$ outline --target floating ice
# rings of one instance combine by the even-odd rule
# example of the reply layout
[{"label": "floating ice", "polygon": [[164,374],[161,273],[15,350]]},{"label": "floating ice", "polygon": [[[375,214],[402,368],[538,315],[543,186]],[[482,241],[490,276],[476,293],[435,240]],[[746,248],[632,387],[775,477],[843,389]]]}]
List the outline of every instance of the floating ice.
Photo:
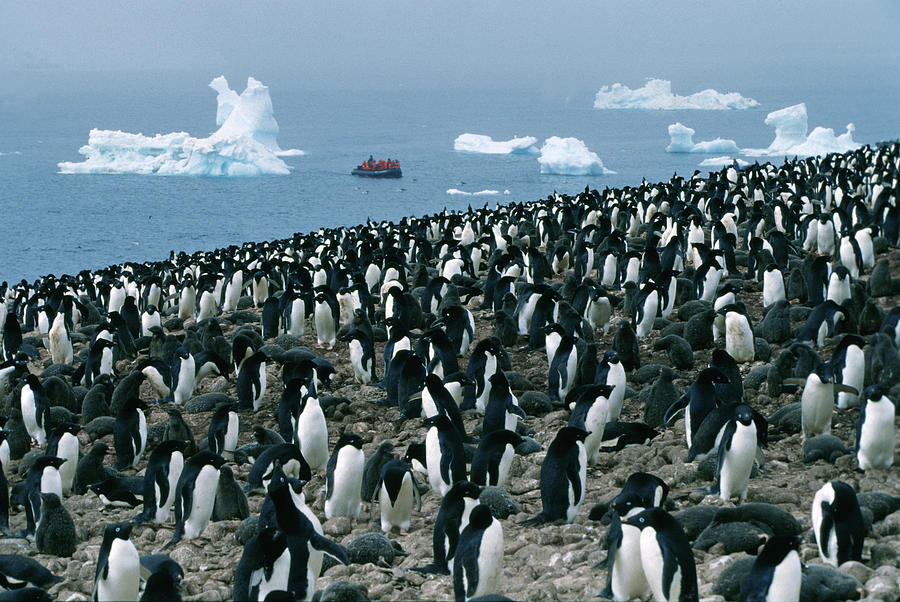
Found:
[{"label": "floating ice", "polygon": [[[469,192],[453,188],[446,190],[446,194],[451,195],[474,196],[478,196],[497,195],[501,193],[496,190],[487,189],[475,192]],[[504,194],[509,194],[509,192],[505,190]]]},{"label": "floating ice", "polygon": [[530,136],[522,137],[517,137],[504,141],[494,141],[490,136],[468,133],[464,133],[456,138],[454,142],[454,150],[463,152],[487,154],[535,154],[539,152],[535,145],[538,139]]},{"label": "floating ice", "polygon": [[642,87],[634,90],[620,83],[616,83],[611,86],[604,86],[595,94],[594,109],[637,109],[660,110],[738,110],[750,109],[759,106],[758,101],[744,97],[738,93],[720,93],[713,89],[708,89],[686,96],[672,94],[670,80],[651,79]]},{"label": "floating ice", "polygon": [[248,78],[247,88],[239,95],[230,89],[224,77],[218,76],[209,85],[218,92],[216,121],[219,129],[207,138],[195,138],[184,132],[147,136],[119,131],[94,129],[90,131],[88,144],[78,150],[87,159],[82,162],[62,162],[58,164],[61,173],[76,174],[99,174],[184,175],[240,177],[268,175],[287,175],[291,169],[277,156],[303,154],[300,150],[282,150],[277,143],[278,124],[275,120],[268,88],[252,77]]},{"label": "floating ice", "polygon": [[583,141],[572,137],[564,138],[554,136],[545,140],[540,152],[538,159],[541,174],[570,175],[600,175],[616,173],[605,168],[597,154],[589,150]]},{"label": "floating ice", "polygon": [[857,148],[860,144],[852,139],[852,134],[856,127],[851,123],[846,125],[846,133],[836,136],[831,128],[816,127],[807,137],[808,119],[805,102],[768,113],[764,123],[775,128],[775,138],[767,149],[742,149],[742,154],[753,156],[804,156],[824,155],[830,153],[842,153]]},{"label": "floating ice", "polygon": [[668,132],[670,136],[670,144],[666,147],[666,151],[672,153],[736,153],[740,151],[733,140],[727,139],[717,138],[713,140],[694,143],[692,137],[695,132],[693,129],[685,126],[679,122],[668,126]]},{"label": "floating ice", "polygon": [[717,157],[708,158],[700,162],[699,166],[704,167],[720,167],[728,165],[732,165],[736,160],[740,168],[749,165],[749,162],[741,159],[736,159],[729,156],[721,156]]}]

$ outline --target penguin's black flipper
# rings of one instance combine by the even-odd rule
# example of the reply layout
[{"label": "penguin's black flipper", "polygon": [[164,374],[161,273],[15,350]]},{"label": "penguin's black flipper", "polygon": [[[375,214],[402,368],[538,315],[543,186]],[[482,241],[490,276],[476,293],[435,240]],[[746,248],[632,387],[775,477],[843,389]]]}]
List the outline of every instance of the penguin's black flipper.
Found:
[{"label": "penguin's black flipper", "polygon": [[346,550],[344,547],[322,536],[317,533],[313,532],[310,537],[309,542],[311,546],[317,550],[324,552],[335,558],[337,560],[346,565],[350,563]]},{"label": "penguin's black flipper", "polygon": [[663,418],[664,425],[670,426],[670,423],[674,421],[676,415],[682,410],[688,406],[690,399],[688,395],[684,395],[671,405],[669,407],[666,411]]}]

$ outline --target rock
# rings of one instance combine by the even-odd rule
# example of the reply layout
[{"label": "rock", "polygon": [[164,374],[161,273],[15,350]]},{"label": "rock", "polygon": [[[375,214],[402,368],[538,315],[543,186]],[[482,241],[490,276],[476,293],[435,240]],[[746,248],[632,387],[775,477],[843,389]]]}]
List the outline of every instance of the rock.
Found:
[{"label": "rock", "polygon": [[862,583],[866,582],[869,577],[871,577],[874,571],[860,562],[851,560],[843,563],[837,568],[840,572],[850,576]]},{"label": "rock", "polygon": [[330,536],[333,538],[338,538],[348,534],[352,531],[352,523],[350,518],[345,516],[336,516],[323,523],[323,530],[325,534]]},{"label": "rock", "polygon": [[887,544],[873,544],[870,551],[871,559],[871,564],[874,566],[879,566],[889,564],[896,564],[899,552],[894,546]]},{"label": "rock", "polygon": [[530,390],[527,390],[518,397],[519,405],[525,412],[529,416],[537,416],[545,414],[553,410],[553,406],[548,395],[542,392]]},{"label": "rock", "polygon": [[484,488],[478,500],[489,507],[493,516],[501,520],[506,519],[513,514],[518,514],[521,510],[519,505],[504,489],[493,486],[489,486]]},{"label": "rock", "polygon": [[366,585],[344,581],[335,581],[328,585],[325,589],[317,591],[312,598],[314,602],[361,602],[369,600],[369,593]]}]

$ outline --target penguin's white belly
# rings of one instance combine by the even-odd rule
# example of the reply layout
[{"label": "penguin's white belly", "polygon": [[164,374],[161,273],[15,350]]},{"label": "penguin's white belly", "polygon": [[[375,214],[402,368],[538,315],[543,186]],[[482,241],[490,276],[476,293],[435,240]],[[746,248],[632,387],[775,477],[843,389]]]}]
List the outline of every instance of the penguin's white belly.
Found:
[{"label": "penguin's white belly", "polygon": [[658,543],[656,530],[651,527],[645,527],[640,533],[640,550],[641,562],[645,576],[653,594],[653,600],[657,601],[678,600],[674,592],[676,579],[680,582],[680,569],[676,570],[676,574],[673,578],[673,584],[668,598],[664,595],[663,578],[663,558],[662,551]]},{"label": "penguin's white belly", "polygon": [[169,489],[168,494],[165,500],[160,500],[160,493],[158,487],[156,492],[157,506],[156,514],[155,518],[157,523],[162,523],[168,520],[171,508],[175,498],[177,483],[183,469],[184,460],[181,452],[173,452],[170,458],[168,478]]},{"label": "penguin's white belly", "polygon": [[351,364],[354,372],[355,379],[362,384],[368,384],[371,379],[371,374],[362,363],[363,359],[363,351],[362,346],[358,340],[354,339],[349,344],[349,352]]},{"label": "penguin's white belly", "polygon": [[814,373],[809,375],[801,397],[801,415],[802,429],[804,438],[809,438],[821,434],[830,433],[834,403],[833,398],[833,385],[829,383],[822,383]]},{"label": "penguin's white belly", "polygon": [[324,303],[317,303],[315,309],[314,316],[316,331],[319,344],[329,344],[333,345],[335,340],[335,326],[330,307]]},{"label": "penguin's white belly", "polygon": [[593,402],[585,418],[585,429],[590,433],[585,441],[586,455],[589,462],[594,463],[599,459],[599,452],[609,413],[608,400],[605,398],[600,398]]},{"label": "penguin's white belly", "polygon": [[857,455],[860,468],[866,470],[873,468],[889,468],[893,463],[896,438],[894,423],[895,408],[894,404],[886,402],[883,398],[878,402],[868,401],[866,405],[866,419],[861,428],[858,454]]},{"label": "penguin's white belly", "polygon": [[57,449],[57,456],[66,460],[59,469],[62,491],[64,495],[68,495],[71,491],[79,457],[79,451],[80,447],[78,439],[73,435],[66,433],[60,439]]},{"label": "penguin's white belly", "polygon": [[233,453],[237,445],[239,430],[239,419],[236,412],[229,412],[229,417],[223,444],[223,451],[229,454],[227,457],[233,457]]},{"label": "penguin's white belly", "polygon": [[193,494],[193,502],[190,515],[184,518],[184,539],[192,539],[200,536],[208,525],[211,515],[220,474],[219,470],[207,464],[200,471],[196,479]]},{"label": "penguin's white belly", "polygon": [[290,326],[289,333],[295,336],[302,336],[305,331],[305,301],[298,299],[296,299],[292,302],[290,314]]},{"label": "penguin's white belly", "polygon": [[53,467],[45,467],[42,472],[40,486],[40,493],[53,493],[62,499],[62,483],[59,471]]},{"label": "penguin's white belly", "polygon": [[361,505],[361,490],[364,462],[364,455],[362,451],[352,446],[344,446],[338,453],[337,463],[334,473],[334,481],[331,498],[325,501],[325,516],[329,519],[333,516],[345,516],[358,519]]},{"label": "penguin's white belly", "polygon": [[180,404],[190,399],[193,394],[194,389],[195,369],[195,363],[192,356],[187,359],[181,361],[177,385],[173,396],[175,404]]},{"label": "penguin's white belly", "polygon": [[410,527],[414,498],[413,485],[411,476],[408,472],[403,478],[395,503],[391,503],[388,492],[382,483],[379,500],[381,516],[381,527],[384,532],[389,532],[395,525],[404,531]]},{"label": "penguin's white belly", "polygon": [[325,418],[320,408],[316,407],[315,409],[307,407],[301,414],[298,421],[298,437],[300,441],[300,449],[303,457],[309,465],[312,471],[318,471],[323,470],[328,460],[328,433]]},{"label": "penguin's white belly", "polygon": [[841,383],[847,386],[853,387],[858,393],[838,392],[837,397],[837,407],[841,409],[845,409],[859,405],[859,393],[862,393],[864,388],[865,366],[865,358],[864,353],[858,346],[851,345],[846,348],[845,364],[842,374]]},{"label": "penguin's white belly", "polygon": [[622,524],[622,540],[612,569],[611,586],[614,601],[624,601],[642,597],[648,592],[649,586],[644,571],[641,559],[641,549],[640,542],[641,530],[635,527]]},{"label": "penguin's white belly", "polygon": [[426,462],[428,473],[429,483],[432,489],[437,492],[442,496],[449,490],[450,484],[443,481],[440,469],[441,455],[438,431],[436,427],[431,427],[426,434]]},{"label": "penguin's white belly", "polygon": [[726,351],[734,358],[737,363],[743,363],[753,361],[755,353],[754,340],[754,336],[747,320],[741,315],[733,315],[729,313],[726,317],[725,324],[725,331]]},{"label": "penguin's white belly", "polygon": [[108,577],[104,579],[100,576],[97,583],[97,599],[101,601],[106,600],[112,601],[133,600],[138,600],[140,565],[138,553],[134,545],[129,541],[117,538],[112,541],[108,558]]},{"label": "penguin's white belly", "polygon": [[658,309],[658,294],[653,290],[648,296],[643,305],[643,314],[640,321],[637,326],[637,330],[636,334],[638,338],[642,338],[648,335],[652,330]]},{"label": "penguin's white belly", "polygon": [[[509,471],[515,452],[513,447],[511,445],[507,444],[501,457],[498,467],[497,478],[497,482],[489,484],[499,487],[504,487]],[[490,481],[490,477],[488,474],[488,481]]]},{"label": "penguin's white belly", "polygon": [[568,498],[569,504],[567,510],[567,523],[571,523],[574,519],[578,512],[585,495],[586,473],[587,458],[585,448],[582,442],[578,442],[578,451],[579,477],[581,485],[580,494],[576,500],[574,489],[571,482],[567,480],[568,488]]},{"label": "penguin's white belly", "polygon": [[772,580],[766,596],[767,602],[795,602],[799,600],[802,577],[801,563],[796,551],[791,550],[782,561],[774,570]]},{"label": "penguin's white belly", "polygon": [[272,566],[271,576],[267,579],[264,573],[259,584],[258,600],[264,600],[270,591],[286,591],[288,587],[288,583],[290,572],[291,556],[289,548],[285,548],[284,552],[275,561]]},{"label": "penguin's white belly", "polygon": [[783,277],[782,273],[778,270],[764,271],[763,280],[763,306],[768,307],[781,300],[786,298],[785,293]]},{"label": "penguin's white belly", "polygon": [[495,519],[482,535],[478,556],[478,566],[479,570],[478,583],[472,597],[477,597],[497,593],[497,585],[503,566],[503,552],[504,544],[502,527],[499,520]]},{"label": "penguin's white belly", "polygon": [[731,447],[727,452],[721,469],[720,480],[720,496],[722,500],[727,501],[738,494],[743,502],[745,496],[754,460],[756,456],[757,438],[755,426],[748,426],[738,423],[736,430],[731,441]]}]

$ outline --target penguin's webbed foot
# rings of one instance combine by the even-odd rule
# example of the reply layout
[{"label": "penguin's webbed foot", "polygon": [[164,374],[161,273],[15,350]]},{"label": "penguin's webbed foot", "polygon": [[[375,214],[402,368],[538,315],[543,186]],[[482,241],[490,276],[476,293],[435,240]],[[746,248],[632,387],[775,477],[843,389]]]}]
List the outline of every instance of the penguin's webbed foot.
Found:
[{"label": "penguin's webbed foot", "polygon": [[445,566],[444,567],[436,565],[435,563],[431,563],[423,567],[414,567],[410,570],[423,574],[447,575],[451,574],[449,568]]}]

